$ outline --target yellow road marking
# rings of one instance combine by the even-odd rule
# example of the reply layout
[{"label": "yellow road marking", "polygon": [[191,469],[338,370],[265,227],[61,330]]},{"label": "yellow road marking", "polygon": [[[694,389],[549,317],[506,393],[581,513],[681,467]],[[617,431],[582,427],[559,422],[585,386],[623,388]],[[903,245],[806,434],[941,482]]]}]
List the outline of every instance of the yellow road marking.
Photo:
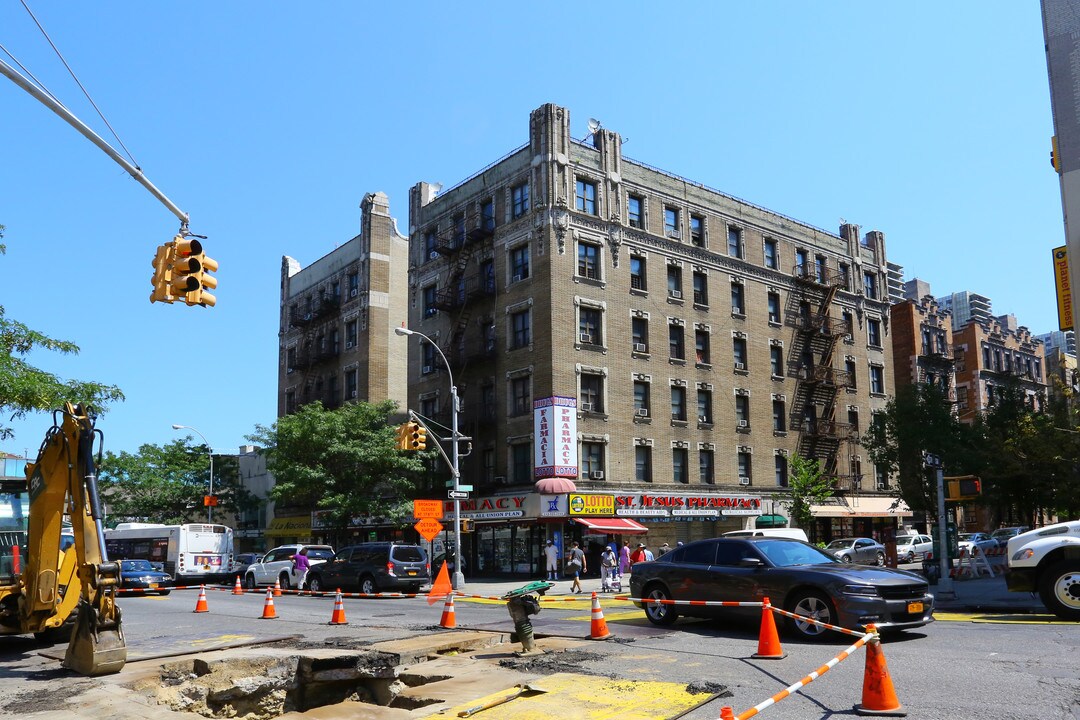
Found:
[{"label": "yellow road marking", "polygon": [[[617,621],[633,619],[637,619],[646,620],[645,613],[641,610],[629,611],[603,612],[605,621]],[[562,619],[573,621],[591,621],[591,613],[588,615],[567,617]]]},{"label": "yellow road marking", "polygon": [[934,618],[939,621],[952,622],[965,622],[995,624],[1075,624],[1068,621],[1062,620],[1051,614],[1001,614],[934,612]]}]

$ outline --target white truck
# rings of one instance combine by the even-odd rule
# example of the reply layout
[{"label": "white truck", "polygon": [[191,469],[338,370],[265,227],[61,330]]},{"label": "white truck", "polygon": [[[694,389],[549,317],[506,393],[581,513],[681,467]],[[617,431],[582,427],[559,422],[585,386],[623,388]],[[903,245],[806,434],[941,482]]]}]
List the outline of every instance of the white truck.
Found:
[{"label": "white truck", "polygon": [[1020,592],[1037,592],[1048,609],[1060,618],[1068,620],[1080,620],[1080,520],[1051,525],[1019,534],[1008,541],[1007,552],[1009,571],[1005,576],[1008,590]]}]

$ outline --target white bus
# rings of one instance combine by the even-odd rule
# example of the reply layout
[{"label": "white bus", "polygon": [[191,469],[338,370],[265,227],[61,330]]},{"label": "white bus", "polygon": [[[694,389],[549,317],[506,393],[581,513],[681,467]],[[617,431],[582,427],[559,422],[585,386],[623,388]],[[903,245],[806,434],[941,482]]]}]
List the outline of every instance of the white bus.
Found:
[{"label": "white bus", "polygon": [[198,523],[179,525],[136,523],[121,523],[114,529],[105,531],[106,549],[110,560],[131,559],[143,559],[160,564],[161,569],[173,577],[177,585],[194,584],[225,579],[233,562],[233,529],[222,525]]}]

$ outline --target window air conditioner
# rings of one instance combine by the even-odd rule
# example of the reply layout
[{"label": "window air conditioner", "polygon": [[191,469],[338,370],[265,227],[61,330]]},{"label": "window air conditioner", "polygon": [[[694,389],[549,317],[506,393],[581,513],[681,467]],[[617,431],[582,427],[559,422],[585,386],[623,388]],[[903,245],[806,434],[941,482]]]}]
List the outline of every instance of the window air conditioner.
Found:
[{"label": "window air conditioner", "polygon": [[738,420],[737,424],[739,428],[745,428],[749,427],[749,424],[747,420]]},{"label": "window air conditioner", "polygon": [[511,282],[515,283],[520,282],[523,278],[523,276],[519,274],[520,275],[514,275]]},{"label": "window air conditioner", "polygon": [[350,397],[352,398],[356,398],[358,393],[357,394],[357,390],[352,390],[350,393]]},{"label": "window air conditioner", "polygon": [[647,351],[647,345],[644,343],[634,343],[634,351],[643,353]]},{"label": "window air conditioner", "polygon": [[422,371],[423,374],[428,374],[432,372],[433,370],[433,366],[429,365],[425,366],[423,366]]},{"label": "window air conditioner", "polygon": [[637,408],[635,412],[636,416],[641,417],[648,417],[649,413],[648,408]]},{"label": "window air conditioner", "polygon": [[735,365],[735,369],[738,370],[745,370],[746,368],[745,363],[740,362],[736,362]]},{"label": "window air conditioner", "polygon": [[676,299],[682,299],[682,294],[681,290],[669,290],[669,297]]},{"label": "window air conditioner", "polygon": [[708,416],[704,415],[699,415],[697,420],[701,423],[708,423],[709,421]]},{"label": "window air conditioner", "polygon": [[592,471],[590,475],[591,479],[598,480],[604,480],[604,471]]},{"label": "window air conditioner", "polygon": [[291,374],[294,372],[294,368],[292,367],[288,367],[287,370],[287,374]]},{"label": "window air conditioner", "polygon": [[580,342],[584,344],[592,344],[593,340],[592,339],[592,335],[588,333],[580,333]]},{"label": "window air conditioner", "polygon": [[355,288],[350,290],[349,297],[356,297],[358,294],[358,289],[355,289]]},{"label": "window air conditioner", "polygon": [[348,341],[346,343],[346,349],[350,349],[353,348],[354,344],[354,342]]},{"label": "window air conditioner", "polygon": [[593,403],[584,403],[584,402],[580,404],[580,409],[584,412],[593,412]]},{"label": "window air conditioner", "polygon": [[506,476],[495,476],[493,479],[495,484],[498,485],[506,484],[507,480]]},{"label": "window air conditioner", "polygon": [[746,476],[740,476],[739,479],[739,484],[742,485],[749,485],[750,483],[750,478]]},{"label": "window air conditioner", "polygon": [[666,232],[668,237],[674,239],[681,239],[681,232],[678,230],[670,229]]}]

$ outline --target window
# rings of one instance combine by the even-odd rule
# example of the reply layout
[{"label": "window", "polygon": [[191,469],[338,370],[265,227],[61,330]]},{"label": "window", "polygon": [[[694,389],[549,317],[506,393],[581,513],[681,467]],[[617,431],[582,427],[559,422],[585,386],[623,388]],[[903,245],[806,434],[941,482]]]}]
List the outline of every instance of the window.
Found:
[{"label": "window", "polygon": [[845,368],[847,375],[847,387],[854,389],[857,387],[856,364],[854,358],[849,357],[845,361]]},{"label": "window", "polygon": [[685,448],[674,448],[672,451],[673,477],[673,482],[678,483],[686,484],[689,482],[688,467],[688,450]]},{"label": "window", "polygon": [[526,214],[529,210],[529,187],[527,183],[524,183],[511,188],[512,218],[516,219]]},{"label": "window", "polygon": [[690,219],[690,225],[691,241],[694,246],[700,247],[704,247],[705,243],[704,230],[704,220],[702,216],[691,214]]},{"label": "window", "polygon": [[735,397],[735,409],[736,423],[738,428],[748,428],[750,423],[750,416],[749,395],[743,394],[737,394]]},{"label": "window", "polygon": [[527,415],[532,411],[531,392],[531,376],[513,377],[510,382],[511,408],[511,415],[516,416]]},{"label": "window", "polygon": [[359,277],[358,273],[349,273],[347,277],[347,285],[349,297],[354,297],[358,294],[359,288]]},{"label": "window", "polygon": [[712,392],[707,389],[698,389],[697,394],[697,414],[699,423],[713,424],[712,401]]},{"label": "window", "polygon": [[424,259],[426,260],[436,253],[437,241],[437,235],[434,229],[431,229],[424,232]]},{"label": "window", "polygon": [[878,394],[885,394],[884,375],[883,368],[880,366],[874,365],[870,367],[871,389],[871,393]]},{"label": "window", "polygon": [[464,243],[466,231],[466,222],[464,213],[455,214],[453,221],[454,227],[454,233],[453,238],[454,242],[454,246],[460,248]]},{"label": "window", "polygon": [[777,244],[776,240],[767,237],[764,241],[764,259],[766,267],[772,269],[779,269],[779,261]]},{"label": "window", "polygon": [[876,465],[874,467],[876,489],[881,490],[887,490],[889,487],[888,476],[884,467],[880,467]]},{"label": "window", "polygon": [[701,329],[695,330],[695,359],[697,365],[707,365],[711,364],[710,346],[710,336],[707,330]]},{"label": "window", "polygon": [[745,305],[744,288],[742,284],[737,282],[731,282],[731,295],[732,313],[735,315],[745,315]]},{"label": "window", "polygon": [[641,317],[632,317],[632,340],[633,346],[632,348],[634,352],[648,352],[648,322],[647,318]]},{"label": "window", "polygon": [[847,263],[839,263],[838,268],[839,271],[840,287],[846,291],[850,291],[850,269]]},{"label": "window", "polygon": [[420,414],[426,417],[435,417],[438,413],[438,405],[437,398],[430,397],[428,398],[421,399],[420,404]]},{"label": "window", "polygon": [[529,277],[530,271],[529,249],[528,245],[524,245],[513,248],[509,251],[510,259],[512,282],[517,282]]},{"label": "window", "polygon": [[527,442],[511,444],[511,457],[512,479],[515,484],[523,484],[533,482],[532,473],[533,469],[532,464],[532,450],[531,443]]},{"label": "window", "polygon": [[714,451],[710,449],[699,449],[699,472],[700,482],[704,484],[713,484],[715,481],[714,456]]},{"label": "window", "polygon": [[860,428],[859,421],[859,413],[857,407],[850,407],[848,411],[848,424],[851,430],[855,432],[858,432]]},{"label": "window", "polygon": [[575,206],[578,211],[593,215],[597,215],[596,202],[596,184],[579,178],[576,182],[575,202]]},{"label": "window", "polygon": [[286,358],[286,373],[293,373],[296,367],[297,355],[296,347],[291,347],[287,349]]},{"label": "window", "polygon": [[345,389],[346,399],[354,399],[358,397],[357,372],[355,369],[353,370],[346,371],[345,376]]},{"label": "window", "polygon": [[496,225],[495,220],[495,212],[493,200],[489,200],[481,204],[481,228],[486,231],[490,231],[494,230]]},{"label": "window", "polygon": [[679,213],[678,209],[666,207],[664,213],[664,230],[666,236],[679,239]]},{"label": "window", "polygon": [[694,271],[692,276],[694,299],[695,305],[708,306],[707,276],[704,272]]},{"label": "window", "polygon": [[776,324],[780,324],[781,322],[780,297],[778,292],[768,292],[768,318],[770,323]]},{"label": "window", "polygon": [[677,421],[687,421],[686,390],[685,386],[674,385],[671,388],[671,406],[672,420]]},{"label": "window", "polygon": [[868,345],[876,347],[881,347],[881,324],[880,320],[873,318],[867,318]]},{"label": "window", "polygon": [[585,479],[596,476],[598,480],[602,475],[604,468],[603,458],[604,454],[604,444],[596,442],[582,442],[581,447],[580,465],[581,477]]},{"label": "window", "polygon": [[422,374],[429,374],[436,371],[441,366],[436,364],[438,361],[436,353],[435,346],[429,342],[421,343],[421,354]]},{"label": "window", "polygon": [[633,195],[628,195],[628,221],[630,226],[635,228],[644,229],[644,201],[641,196]]},{"label": "window", "polygon": [[742,231],[738,228],[728,227],[728,254],[732,257],[741,259],[743,256]]},{"label": "window", "polygon": [[642,256],[630,255],[630,271],[631,289],[644,291],[647,290],[647,278],[646,273],[647,265],[646,258]]},{"label": "window", "polygon": [[815,255],[815,277],[818,283],[822,284],[826,284],[827,274],[826,261],[824,256],[820,255]]},{"label": "window", "polygon": [[515,349],[529,346],[531,342],[531,331],[530,310],[524,310],[511,314],[511,348]]},{"label": "window", "polygon": [[684,334],[684,330],[683,326],[676,324],[671,324],[669,327],[669,355],[671,359],[680,360],[685,360]]},{"label": "window", "polygon": [[357,340],[357,320],[351,320],[345,324],[345,331],[346,347],[347,349],[355,347]]},{"label": "window", "polygon": [[652,481],[652,447],[641,445],[635,447],[635,480],[643,483]]},{"label": "window", "polygon": [[636,417],[647,417],[651,408],[650,387],[650,383],[642,380],[634,380],[634,408]]},{"label": "window", "polygon": [[667,275],[668,297],[676,299],[682,299],[682,283],[681,268],[676,265],[667,265]]},{"label": "window", "polygon": [[285,405],[286,413],[292,413],[296,411],[297,407],[295,392],[291,390],[286,392]]},{"label": "window", "polygon": [[579,242],[578,247],[578,276],[596,280],[600,279],[599,266],[599,247],[589,243]]},{"label": "window", "polygon": [[751,453],[744,451],[739,451],[737,455],[738,473],[741,485],[745,481],[748,485],[752,478],[751,469]]},{"label": "window", "polygon": [[745,338],[737,337],[733,339],[733,351],[735,367],[736,370],[746,370],[748,366],[747,359],[747,342]]},{"label": "window", "polygon": [[582,344],[603,345],[602,326],[602,319],[601,310],[589,307],[581,307],[579,310],[579,340]]},{"label": "window", "polygon": [[786,403],[780,399],[774,399],[772,403],[772,410],[773,428],[774,432],[786,432]]},{"label": "window", "polygon": [[581,389],[580,393],[579,406],[585,412],[591,412],[600,413],[604,412],[603,397],[603,375],[592,373],[583,373],[580,378]]},{"label": "window", "polygon": [[783,348],[778,345],[772,345],[770,348],[770,364],[772,377],[783,377]]},{"label": "window", "polygon": [[877,299],[876,276],[873,272],[868,271],[864,273],[864,282],[865,296],[870,299]]},{"label": "window", "polygon": [[844,331],[846,335],[845,340],[847,342],[853,341],[854,333],[853,328],[854,328],[852,312],[845,310],[842,314],[842,318],[844,327]]},{"label": "window", "polygon": [[434,316],[437,312],[435,305],[437,297],[437,287],[433,285],[423,288],[423,313],[424,317],[429,317]]},{"label": "window", "polygon": [[495,453],[494,449],[489,448],[482,451],[482,464],[484,480],[489,483],[494,482],[496,468]]},{"label": "window", "polygon": [[775,480],[777,487],[788,487],[788,458],[780,454],[774,456]]},{"label": "window", "polygon": [[966,409],[968,405],[968,389],[965,387],[957,387],[957,404],[960,409]]},{"label": "window", "polygon": [[808,257],[808,252],[803,249],[796,249],[796,274],[800,276],[805,277],[807,273]]}]

